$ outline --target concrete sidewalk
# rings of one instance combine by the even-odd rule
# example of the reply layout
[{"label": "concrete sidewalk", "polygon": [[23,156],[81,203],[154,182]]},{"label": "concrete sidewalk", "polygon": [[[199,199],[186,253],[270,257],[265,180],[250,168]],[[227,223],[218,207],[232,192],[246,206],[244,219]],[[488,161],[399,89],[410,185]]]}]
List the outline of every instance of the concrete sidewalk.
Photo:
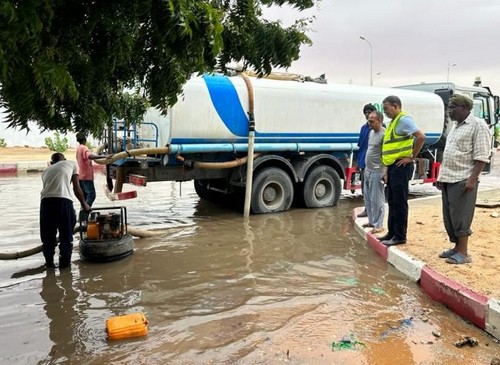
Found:
[{"label": "concrete sidewalk", "polygon": [[[494,336],[495,338],[500,339],[500,298],[494,298],[478,293],[462,284],[447,277],[425,262],[404,252],[396,246],[388,247],[384,245],[372,234],[362,229],[362,224],[367,222],[367,218],[357,218],[357,214],[365,208],[361,207],[354,209],[352,216],[356,230],[379,255],[401,272],[419,284],[423,291],[433,299],[445,305],[458,315]],[[483,190],[478,192],[477,204],[500,204],[500,188],[490,190]],[[408,201],[410,206],[423,205],[430,211],[434,209],[441,209],[441,195]]]}]

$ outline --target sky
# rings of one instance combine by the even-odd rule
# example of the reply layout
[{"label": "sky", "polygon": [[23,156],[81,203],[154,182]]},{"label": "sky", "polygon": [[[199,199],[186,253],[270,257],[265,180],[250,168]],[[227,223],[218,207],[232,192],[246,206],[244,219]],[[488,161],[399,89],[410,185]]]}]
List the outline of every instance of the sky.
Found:
[{"label": "sky", "polygon": [[500,0],[322,0],[316,7],[302,13],[289,8],[270,9],[265,12],[265,17],[272,20],[280,20],[288,26],[297,18],[314,15],[313,30],[307,34],[313,42],[313,46],[302,46],[301,57],[287,71],[316,77],[325,72],[329,83],[350,83],[369,86],[371,57],[369,44],[359,38],[364,37],[372,44],[373,85],[387,87],[425,82],[447,82],[449,68],[449,81],[462,85],[472,85],[476,76],[480,76],[483,84],[491,87],[493,93],[500,96]]},{"label": "sky", "polygon": [[[298,18],[316,16],[308,35],[313,42],[313,46],[303,46],[300,58],[287,71],[315,77],[325,73],[329,83],[370,85],[370,64],[373,64],[373,85],[387,87],[425,82],[446,82],[448,77],[450,82],[466,86],[473,84],[475,77],[480,76],[483,84],[491,87],[493,94],[500,95],[500,0],[322,0],[313,8],[302,13],[288,7],[265,10],[265,17],[271,20],[281,20],[284,25],[290,25]],[[6,130],[3,122],[0,126],[0,137],[7,138],[9,145],[22,145],[43,146],[45,137],[53,135],[49,133],[40,135]],[[372,45],[372,59],[369,44],[358,37],[364,36]]]}]

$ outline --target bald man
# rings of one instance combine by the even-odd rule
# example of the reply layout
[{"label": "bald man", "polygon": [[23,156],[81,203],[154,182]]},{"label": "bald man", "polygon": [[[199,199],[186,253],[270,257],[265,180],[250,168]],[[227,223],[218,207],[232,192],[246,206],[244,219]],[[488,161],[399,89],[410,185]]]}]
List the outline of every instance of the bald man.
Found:
[{"label": "bald man", "polygon": [[51,157],[50,166],[42,174],[43,187],[41,192],[40,215],[40,235],[42,243],[42,250],[46,263],[46,267],[51,268],[55,267],[54,262],[55,249],[57,245],[57,233],[59,233],[59,269],[64,268],[70,265],[73,248],[73,231],[76,224],[76,218],[71,190],[77,198],[85,212],[90,212],[91,208],[85,201],[83,192],[80,187],[77,166],[74,161],[67,161],[65,157],[62,153],[54,153]]}]

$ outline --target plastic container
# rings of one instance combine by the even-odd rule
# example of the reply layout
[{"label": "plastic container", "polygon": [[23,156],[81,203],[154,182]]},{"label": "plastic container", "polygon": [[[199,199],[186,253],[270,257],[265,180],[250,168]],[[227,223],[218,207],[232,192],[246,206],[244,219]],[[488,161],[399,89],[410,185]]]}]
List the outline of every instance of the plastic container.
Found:
[{"label": "plastic container", "polygon": [[112,317],[106,320],[106,331],[108,335],[108,340],[116,340],[130,338],[139,337],[147,335],[148,331],[147,324],[148,326],[148,321],[143,313],[135,313],[133,314],[124,315],[120,316]]},{"label": "plastic container", "polygon": [[98,222],[94,221],[89,221],[87,227],[87,239],[92,240],[99,240],[100,238],[100,226]]}]

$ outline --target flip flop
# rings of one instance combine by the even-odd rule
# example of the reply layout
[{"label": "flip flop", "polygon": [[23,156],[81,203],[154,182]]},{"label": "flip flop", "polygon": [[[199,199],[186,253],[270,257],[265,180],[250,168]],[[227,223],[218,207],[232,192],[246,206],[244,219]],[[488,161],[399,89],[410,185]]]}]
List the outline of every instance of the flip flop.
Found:
[{"label": "flip flop", "polygon": [[457,251],[456,251],[453,249],[449,249],[445,251],[443,251],[440,255],[439,253],[439,258],[449,258],[453,256]]},{"label": "flip flop", "polygon": [[380,233],[384,231],[384,228],[382,227],[376,227],[372,229],[371,232],[373,234]]},{"label": "flip flop", "polygon": [[361,226],[364,228],[369,228],[374,227],[374,225],[370,223],[366,223]]},{"label": "flip flop", "polygon": [[472,261],[471,257],[470,256],[466,256],[458,252],[455,253],[455,254],[445,260],[447,263],[452,264],[462,264],[471,263]]}]

